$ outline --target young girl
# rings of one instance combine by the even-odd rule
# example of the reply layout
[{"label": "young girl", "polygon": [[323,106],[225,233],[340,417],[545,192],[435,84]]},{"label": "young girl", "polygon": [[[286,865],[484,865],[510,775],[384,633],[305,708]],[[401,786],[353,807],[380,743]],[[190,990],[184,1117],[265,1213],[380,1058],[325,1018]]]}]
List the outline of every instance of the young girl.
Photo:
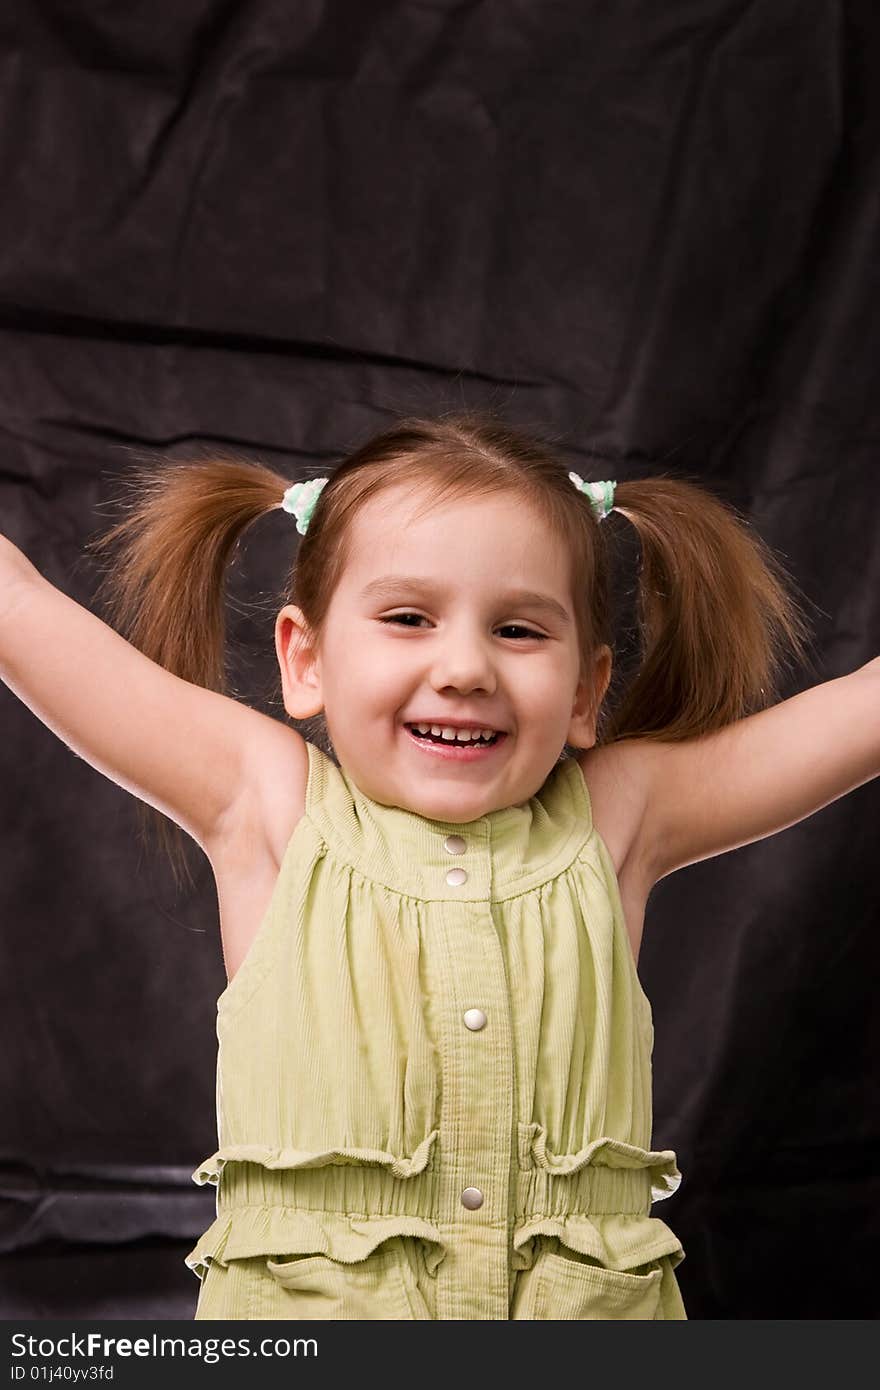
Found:
[{"label": "young girl", "polygon": [[[118,633],[53,588],[9,541],[0,550],[0,675],[28,706],[83,757],[178,825],[208,855],[216,876],[228,985],[218,1000],[217,1147],[193,1179],[217,1184],[217,1217],[186,1259],[201,1281],[196,1318],[684,1319],[675,1270],[685,1254],[674,1232],[650,1211],[681,1182],[674,1151],[651,1149],[652,1012],[636,972],[647,894],[664,874],[787,828],[880,772],[879,662],[772,705],[783,654],[803,655],[807,628],[775,558],[734,510],[694,483],[666,477],[586,483],[543,447],[486,419],[407,420],[366,444],[325,477],[291,485],[264,465],[230,457],[145,467],[129,517],[92,545],[121,547],[109,584]],[[223,695],[223,570],[239,536],[257,518],[281,506],[303,539],[275,632],[284,707],[293,721],[318,721],[314,740]],[[613,702],[608,513],[616,510],[639,539],[640,665]]]}]

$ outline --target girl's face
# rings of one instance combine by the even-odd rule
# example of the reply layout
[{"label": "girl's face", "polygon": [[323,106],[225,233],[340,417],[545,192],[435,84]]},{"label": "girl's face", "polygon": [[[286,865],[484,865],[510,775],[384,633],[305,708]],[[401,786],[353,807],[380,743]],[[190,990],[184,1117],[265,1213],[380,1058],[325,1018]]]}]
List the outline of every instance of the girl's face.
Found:
[{"label": "girl's face", "polygon": [[[401,807],[431,819],[464,823],[499,808],[522,804],[537,792],[565,746],[592,747],[596,734],[588,712],[588,688],[578,684],[579,661],[567,559],[543,522],[519,501],[497,498],[444,503],[416,519],[420,501],[407,486],[369,501],[355,522],[350,563],[334,594],[316,658],[292,661],[292,641],[302,613],[290,604],[278,615],[277,637],[287,711],[297,719],[323,711],[339,762],[359,789],[377,803]],[[438,756],[415,741],[406,726],[413,722],[444,725],[448,721],[506,733],[493,750],[471,760]],[[600,696],[610,673],[610,651],[603,647],[595,666]]]}]

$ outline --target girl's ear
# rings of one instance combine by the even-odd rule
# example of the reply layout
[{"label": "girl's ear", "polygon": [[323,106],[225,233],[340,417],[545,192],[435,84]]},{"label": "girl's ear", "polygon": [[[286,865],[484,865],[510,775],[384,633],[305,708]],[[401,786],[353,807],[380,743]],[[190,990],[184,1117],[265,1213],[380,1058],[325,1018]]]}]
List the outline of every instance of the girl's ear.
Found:
[{"label": "girl's ear", "polygon": [[319,659],[311,643],[309,631],[301,610],[294,605],[285,605],[276,617],[275,632],[275,645],[281,676],[284,708],[293,719],[305,719],[321,713],[323,709]]},{"label": "girl's ear", "polygon": [[595,745],[598,714],[611,677],[612,663],[612,653],[608,644],[603,644],[594,653],[593,678],[578,685],[566,742],[570,747],[587,749]]}]

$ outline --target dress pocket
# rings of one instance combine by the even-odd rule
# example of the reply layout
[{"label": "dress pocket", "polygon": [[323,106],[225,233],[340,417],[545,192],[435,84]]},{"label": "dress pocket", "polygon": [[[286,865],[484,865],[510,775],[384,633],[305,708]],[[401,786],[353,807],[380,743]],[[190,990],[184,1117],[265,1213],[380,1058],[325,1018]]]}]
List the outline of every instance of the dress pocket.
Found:
[{"label": "dress pocket", "polygon": [[278,1286],[278,1306],[274,1316],[310,1320],[430,1320],[432,1316],[429,1301],[432,1277],[428,1271],[420,1240],[407,1236],[392,1236],[363,1258],[351,1262],[335,1259],[325,1254],[300,1255],[286,1258],[267,1259],[266,1268]]},{"label": "dress pocket", "polygon": [[556,1236],[537,1236],[537,1247],[532,1267],[517,1274],[510,1313],[511,1319],[562,1320],[655,1320],[659,1314],[663,1261],[659,1258],[627,1271],[610,1269],[599,1262],[564,1245]]},{"label": "dress pocket", "polygon": [[211,1260],[200,1275],[200,1286],[194,1320],[252,1320],[262,1316],[265,1284],[269,1281],[264,1269],[264,1261],[260,1256],[223,1262]]}]

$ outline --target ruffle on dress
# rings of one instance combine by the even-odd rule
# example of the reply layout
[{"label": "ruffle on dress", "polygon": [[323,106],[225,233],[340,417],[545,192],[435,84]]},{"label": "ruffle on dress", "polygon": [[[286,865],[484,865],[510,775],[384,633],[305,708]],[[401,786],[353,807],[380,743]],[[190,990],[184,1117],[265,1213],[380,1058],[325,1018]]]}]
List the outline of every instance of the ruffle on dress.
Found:
[{"label": "ruffle on dress", "polygon": [[192,1180],[199,1185],[210,1183],[217,1186],[223,1168],[228,1161],[258,1164],[270,1170],[289,1169],[308,1169],[329,1166],[367,1165],[386,1169],[393,1177],[405,1179],[420,1173],[427,1167],[438,1132],[436,1128],[422,1140],[410,1157],[402,1157],[383,1150],[344,1147],[323,1151],[314,1151],[289,1148],[276,1149],[261,1145],[242,1145],[224,1146],[209,1157],[192,1173]]},{"label": "ruffle on dress", "polygon": [[270,1254],[274,1257],[321,1254],[345,1264],[352,1264],[365,1259],[383,1242],[394,1236],[406,1236],[421,1239],[424,1244],[426,1269],[433,1275],[445,1254],[444,1242],[437,1227],[422,1218],[404,1215],[367,1218],[340,1213],[299,1211],[295,1209],[263,1206],[237,1208],[219,1215],[185,1259],[186,1265],[202,1278],[212,1260],[224,1265],[232,1260]]},{"label": "ruffle on dress", "polygon": [[677,1166],[677,1155],[673,1150],[652,1151],[609,1137],[599,1137],[574,1153],[558,1155],[547,1149],[547,1129],[538,1122],[519,1126],[520,1163],[523,1168],[533,1163],[544,1172],[557,1176],[568,1176],[588,1166],[635,1170],[648,1169],[650,1173],[651,1199],[656,1202],[672,1195],[679,1187],[683,1176]]},{"label": "ruffle on dress", "polygon": [[514,1231],[511,1264],[515,1270],[526,1270],[532,1267],[539,1244],[537,1237],[556,1237],[570,1250],[597,1260],[604,1268],[624,1272],[668,1255],[673,1270],[685,1257],[683,1246],[673,1231],[662,1221],[656,1218],[634,1214],[578,1214],[558,1217],[537,1215],[517,1225]]}]

